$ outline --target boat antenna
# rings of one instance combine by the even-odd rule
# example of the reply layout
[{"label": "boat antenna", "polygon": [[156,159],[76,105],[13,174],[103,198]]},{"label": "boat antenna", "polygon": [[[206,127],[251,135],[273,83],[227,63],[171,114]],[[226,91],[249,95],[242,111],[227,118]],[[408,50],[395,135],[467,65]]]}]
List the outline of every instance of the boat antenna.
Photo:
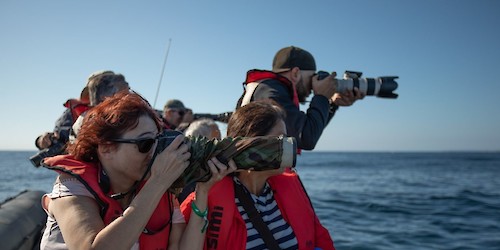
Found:
[{"label": "boat antenna", "polygon": [[163,64],[159,81],[157,89],[156,94],[154,101],[153,107],[156,107],[156,104],[160,88],[162,82],[163,74],[164,76],[164,71],[168,56],[170,48],[171,42],[172,39],[170,37],[168,45],[164,59]]}]

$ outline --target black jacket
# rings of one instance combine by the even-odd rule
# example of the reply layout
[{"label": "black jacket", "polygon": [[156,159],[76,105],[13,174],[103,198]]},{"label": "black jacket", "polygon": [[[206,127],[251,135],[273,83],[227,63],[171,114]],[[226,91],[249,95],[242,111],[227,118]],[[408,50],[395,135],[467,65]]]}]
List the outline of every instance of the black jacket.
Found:
[{"label": "black jacket", "polygon": [[[293,89],[290,89],[291,83],[283,82],[283,78],[265,78],[259,79],[259,77],[254,75],[253,77],[247,77],[247,79],[251,79],[260,83],[254,91],[251,101],[267,99],[272,99],[282,106],[286,113],[286,123],[288,135],[296,138],[299,148],[306,150],[310,150],[314,149],[323,131],[337,110],[337,106],[333,104],[330,106],[328,99],[320,95],[314,95],[310,103],[306,113],[302,112],[296,105],[293,100]],[[265,71],[250,71],[247,74],[258,74]],[[241,102],[245,94],[244,92],[238,103],[237,108],[241,106]],[[269,72],[265,70],[266,76],[269,76]]]}]

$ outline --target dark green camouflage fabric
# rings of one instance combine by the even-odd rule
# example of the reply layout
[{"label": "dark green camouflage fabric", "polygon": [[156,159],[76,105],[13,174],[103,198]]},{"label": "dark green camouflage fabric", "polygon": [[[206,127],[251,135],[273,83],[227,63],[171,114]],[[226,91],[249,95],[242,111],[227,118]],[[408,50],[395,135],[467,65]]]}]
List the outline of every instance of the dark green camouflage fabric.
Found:
[{"label": "dark green camouflage fabric", "polygon": [[207,181],[211,176],[211,172],[207,163],[208,160],[215,156],[219,160],[226,165],[230,158],[234,160],[238,169],[250,169],[254,171],[262,171],[280,168],[283,154],[283,137],[260,136],[258,137],[237,137],[235,138],[227,137],[220,140],[214,139],[210,140],[204,137],[186,137],[185,142],[189,144],[189,150],[191,153],[190,164],[186,169],[179,179],[175,181],[171,188],[172,190],[186,186],[186,184],[198,181]]}]

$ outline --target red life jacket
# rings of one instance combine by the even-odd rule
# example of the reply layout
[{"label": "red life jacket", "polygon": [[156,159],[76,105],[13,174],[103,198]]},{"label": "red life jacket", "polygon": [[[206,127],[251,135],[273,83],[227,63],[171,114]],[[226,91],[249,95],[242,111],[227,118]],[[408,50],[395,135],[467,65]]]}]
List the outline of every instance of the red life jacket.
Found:
[{"label": "red life jacket", "polygon": [[261,70],[255,69],[247,72],[246,81],[242,84],[246,85],[248,83],[261,81],[267,79],[275,79],[277,80],[288,88],[290,96],[292,96],[293,102],[298,108],[299,106],[299,101],[297,92],[295,86],[285,77],[275,73],[271,71]]},{"label": "red life jacket", "polygon": [[[107,194],[103,192],[99,184],[99,179],[100,167],[98,164],[83,162],[76,160],[70,155],[61,155],[44,159],[43,166],[61,173],[62,172],[69,174],[77,178],[94,196],[101,209],[101,217],[106,226],[123,214],[123,210],[118,202],[111,198]],[[172,203],[173,196],[169,193],[164,194],[139,238],[139,243],[140,249],[167,249],[171,223],[171,215],[173,210]],[[142,186],[144,185],[140,185],[139,190]]]},{"label": "red life jacket", "polygon": [[90,109],[89,103],[87,102],[83,102],[79,100],[75,99],[68,99],[63,105],[67,108],[71,110],[71,111],[73,122],[74,123],[82,113]]},{"label": "red life jacket", "polygon": [[[333,242],[327,229],[321,225],[299,180],[295,173],[288,172],[280,175],[269,178],[268,182],[273,191],[275,199],[285,221],[290,225],[294,232],[299,245],[299,249],[313,249],[317,247],[324,250],[335,250]],[[208,203],[208,216],[209,224],[204,245],[204,249],[246,249],[247,235],[246,226],[241,216],[235,203],[235,197],[232,177],[226,177],[214,185],[209,192]],[[181,210],[188,221],[191,214],[191,203],[194,197],[194,192],[181,204]]]}]

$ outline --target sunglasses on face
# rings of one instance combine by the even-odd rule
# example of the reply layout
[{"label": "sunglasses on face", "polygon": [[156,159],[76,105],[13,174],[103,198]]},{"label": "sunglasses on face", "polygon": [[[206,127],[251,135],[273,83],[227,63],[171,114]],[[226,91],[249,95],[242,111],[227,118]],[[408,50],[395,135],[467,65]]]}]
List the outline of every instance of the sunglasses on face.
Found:
[{"label": "sunglasses on face", "polygon": [[137,147],[139,152],[142,153],[147,153],[150,151],[152,147],[155,143],[157,139],[158,138],[144,138],[140,139],[116,139],[110,140],[111,142],[122,143],[128,143],[135,144]]}]

